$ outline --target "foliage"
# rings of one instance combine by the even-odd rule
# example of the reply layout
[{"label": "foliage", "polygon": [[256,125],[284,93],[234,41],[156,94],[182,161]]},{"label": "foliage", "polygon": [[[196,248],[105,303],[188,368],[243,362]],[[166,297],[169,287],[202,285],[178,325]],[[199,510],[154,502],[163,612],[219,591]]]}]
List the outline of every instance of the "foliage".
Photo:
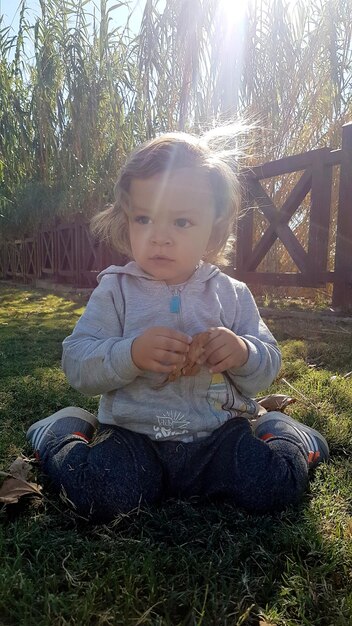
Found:
[{"label": "foliage", "polygon": [[[139,510],[102,527],[85,524],[54,494],[39,471],[38,479],[43,485],[43,498],[0,509],[0,622],[9,626],[70,626],[81,624],[92,626],[144,625],[149,626],[257,626],[261,622],[281,626],[348,626],[352,620],[351,574],[352,570],[351,425],[352,391],[347,373],[352,371],[352,350],[350,325],[292,318],[268,322],[282,347],[284,360],[281,376],[271,390],[295,396],[298,401],[286,409],[294,417],[319,428],[328,439],[331,451],[331,463],[319,467],[311,478],[310,491],[299,508],[273,515],[251,516],[225,503],[211,504],[171,500],[159,508]],[[0,411],[0,447],[1,469],[7,469],[11,460],[22,451],[31,453],[24,434],[31,423],[65,406],[78,405],[95,412],[98,398],[87,398],[70,389],[60,368],[61,341],[71,330],[87,299],[78,295],[60,296],[37,290],[2,286],[0,313],[1,350]]]},{"label": "foliage", "polygon": [[[9,29],[2,29],[2,63],[4,80],[1,86],[0,143],[3,165],[3,173],[0,190],[4,225],[11,232],[28,229],[31,218],[35,224],[37,218],[47,219],[54,212],[74,213],[83,209],[87,212],[110,199],[117,168],[122,158],[131,147],[133,133],[142,134],[134,116],[132,133],[131,118],[134,84],[133,79],[135,60],[129,30],[110,29],[110,11],[105,0],[100,1],[100,21],[85,12],[85,1],[73,3],[67,0],[52,0],[40,3],[41,14],[32,26],[26,19],[25,0],[21,0],[21,17],[18,37],[9,41]],[[16,41],[31,40],[34,50],[34,61],[27,57],[24,50],[9,61]]]},{"label": "foliage", "polygon": [[123,159],[135,144],[160,131],[176,129],[198,130],[244,115],[259,122],[260,128],[253,138],[252,159],[262,161],[306,150],[326,143],[337,146],[340,142],[341,125],[351,117],[352,34],[352,0],[295,0],[251,0],[238,10],[243,20],[231,19],[226,12],[226,3],[219,0],[146,0],[139,31],[132,32],[129,25],[133,9],[129,2],[100,1],[97,10],[90,14],[85,0],[41,0],[39,16],[34,19],[26,8],[26,0],[21,0],[19,28],[15,35],[0,20],[0,230],[9,235],[23,233],[54,214],[89,213],[111,200],[114,179]]}]

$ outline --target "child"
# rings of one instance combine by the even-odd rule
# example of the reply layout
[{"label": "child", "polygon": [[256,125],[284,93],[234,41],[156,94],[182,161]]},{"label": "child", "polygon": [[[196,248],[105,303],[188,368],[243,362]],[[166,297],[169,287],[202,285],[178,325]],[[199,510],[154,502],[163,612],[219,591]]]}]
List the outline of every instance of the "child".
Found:
[{"label": "child", "polygon": [[86,395],[101,394],[98,417],[72,406],[32,425],[26,434],[56,488],[64,492],[79,514],[96,522],[106,522],[143,504],[154,504],[168,497],[224,498],[254,514],[280,509],[299,501],[307,485],[308,470],[329,457],[328,444],[318,432],[276,411],[260,416],[252,430],[249,419],[258,415],[258,405],[251,397],[271,384],[281,367],[278,345],[261,318],[253,298],[246,285],[222,273],[215,264],[223,264],[228,251],[239,194],[237,176],[227,160],[226,151],[216,152],[204,140],[182,133],[162,135],[136,150],[121,171],[115,190],[117,202],[94,219],[93,231],[113,242],[116,248],[134,260],[123,267],[111,266],[98,275],[98,284],[72,334],[63,341],[63,368],[71,385]]}]

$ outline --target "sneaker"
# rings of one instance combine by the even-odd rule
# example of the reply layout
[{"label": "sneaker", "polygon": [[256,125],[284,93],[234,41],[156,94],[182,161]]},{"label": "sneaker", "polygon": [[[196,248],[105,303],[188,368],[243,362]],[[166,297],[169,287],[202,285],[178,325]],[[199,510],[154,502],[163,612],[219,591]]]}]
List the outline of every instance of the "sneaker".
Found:
[{"label": "sneaker", "polygon": [[66,407],[47,417],[34,423],[28,430],[26,434],[26,438],[31,444],[37,457],[41,457],[47,446],[56,437],[70,435],[86,443],[90,441],[98,425],[98,420],[94,415],[83,409],[78,407]]},{"label": "sneaker", "polygon": [[306,451],[307,455],[308,468],[313,469],[321,462],[329,460],[329,448],[326,440],[319,432],[303,424],[284,414],[274,411],[260,417],[254,427],[254,435],[258,438],[266,442],[276,439],[285,439],[301,443]]}]

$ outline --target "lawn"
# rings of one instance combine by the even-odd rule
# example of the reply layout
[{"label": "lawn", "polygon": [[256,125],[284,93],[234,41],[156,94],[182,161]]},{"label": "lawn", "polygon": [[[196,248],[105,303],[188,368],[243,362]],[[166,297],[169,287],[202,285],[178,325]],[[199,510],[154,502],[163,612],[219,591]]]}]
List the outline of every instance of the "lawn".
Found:
[{"label": "lawn", "polygon": [[[51,490],[35,466],[33,478],[44,486],[43,499],[26,499],[0,510],[0,626],[7,626],[119,626],[241,626],[275,625],[280,626],[352,626],[352,377],[346,376],[352,369],[352,323],[284,318],[267,322],[280,342],[284,357],[281,375],[269,391],[293,395],[298,401],[286,409],[289,414],[321,430],[330,443],[331,461],[318,467],[311,479],[310,488],[299,509],[273,515],[251,516],[226,504],[217,505],[171,500],[159,509],[138,510],[105,526],[92,526],[77,518]],[[4,471],[19,453],[32,454],[25,440],[25,431],[31,423],[65,406],[74,404],[95,411],[99,399],[84,397],[68,387],[60,368],[61,341],[70,331],[85,305],[84,297],[56,295],[42,291],[2,285],[0,289],[0,468]]]}]

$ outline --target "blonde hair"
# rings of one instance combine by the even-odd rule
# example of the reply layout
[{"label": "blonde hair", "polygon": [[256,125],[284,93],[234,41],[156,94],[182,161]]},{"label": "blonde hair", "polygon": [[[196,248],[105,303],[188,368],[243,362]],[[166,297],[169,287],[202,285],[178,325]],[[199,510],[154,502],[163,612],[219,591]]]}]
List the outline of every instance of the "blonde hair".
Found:
[{"label": "blonde hair", "polygon": [[146,179],[160,173],[167,174],[180,168],[195,168],[205,173],[208,178],[214,198],[216,217],[215,231],[211,237],[212,247],[206,253],[204,260],[220,265],[228,265],[228,259],[233,247],[233,224],[238,212],[240,195],[237,168],[237,150],[233,146],[233,138],[238,135],[237,128],[227,127],[221,132],[214,130],[200,138],[192,135],[180,132],[163,134],[147,142],[134,150],[120,171],[114,190],[116,202],[92,218],[91,229],[94,235],[106,241],[122,254],[132,258],[129,237],[128,215],[129,211],[129,195],[131,183],[134,179]]}]

